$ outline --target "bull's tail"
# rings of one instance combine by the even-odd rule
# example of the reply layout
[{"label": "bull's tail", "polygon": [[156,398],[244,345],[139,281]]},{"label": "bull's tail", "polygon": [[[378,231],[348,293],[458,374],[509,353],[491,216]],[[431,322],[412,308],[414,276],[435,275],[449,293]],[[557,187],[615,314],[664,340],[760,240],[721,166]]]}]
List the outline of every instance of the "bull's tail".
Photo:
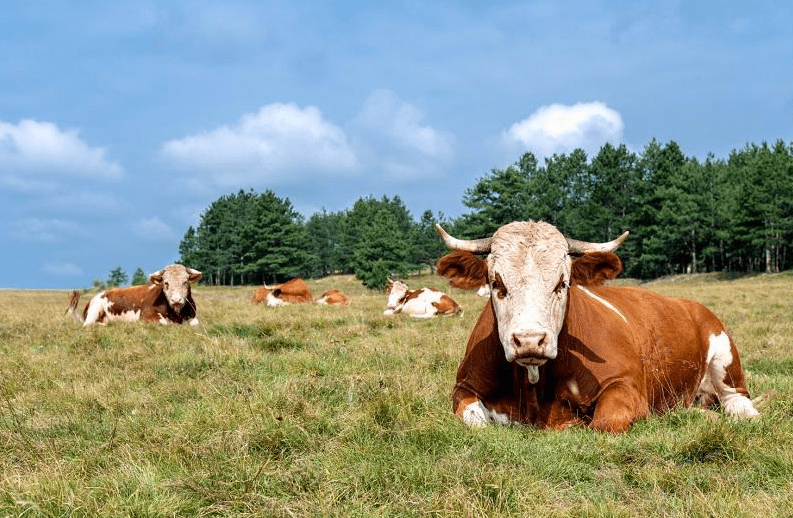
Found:
[{"label": "bull's tail", "polygon": [[74,290],[70,296],[70,301],[66,313],[71,313],[72,315],[78,323],[83,324],[84,322],[82,317],[77,309],[79,302],[80,294],[78,290]]}]

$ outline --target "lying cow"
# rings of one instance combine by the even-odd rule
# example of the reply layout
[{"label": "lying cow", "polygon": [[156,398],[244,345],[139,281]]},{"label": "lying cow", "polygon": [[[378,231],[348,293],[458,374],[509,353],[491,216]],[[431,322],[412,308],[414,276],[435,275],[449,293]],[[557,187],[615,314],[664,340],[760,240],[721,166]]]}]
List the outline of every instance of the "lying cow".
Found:
[{"label": "lying cow", "polygon": [[[499,423],[521,423],[559,430],[579,422],[601,431],[618,432],[626,430],[637,419],[682,405],[719,403],[727,414],[750,418],[758,415],[749,396],[737,350],[720,319],[697,302],[664,296],[634,287],[609,287],[602,284],[622,272],[621,260],[612,253],[627,236],[627,232],[611,243],[586,243],[566,238],[551,224],[530,221],[510,223],[498,229],[490,238],[468,241],[455,239],[437,225],[437,230],[449,248],[470,253],[449,255],[439,260],[440,269],[461,276],[469,275],[472,286],[488,281],[492,293],[469,338],[453,391],[453,411],[468,424]],[[485,261],[470,254],[490,254]]]},{"label": "lying cow", "polygon": [[318,304],[331,305],[349,305],[351,302],[351,298],[340,291],[336,289],[331,289],[322,294],[323,295],[314,301]]},{"label": "lying cow", "polygon": [[436,289],[428,287],[411,291],[405,283],[400,281],[391,281],[387,288],[389,295],[387,301],[387,308],[384,312],[385,316],[401,312],[417,318],[430,318],[439,314],[454,314],[462,312],[462,308],[450,297]]},{"label": "lying cow", "polygon": [[196,306],[191,294],[191,284],[200,280],[202,276],[201,272],[178,264],[172,264],[150,275],[149,279],[152,284],[106,290],[97,294],[86,304],[82,316],[78,312],[79,292],[73,291],[67,312],[72,314],[76,320],[86,326],[96,323],[102,323],[110,321],[139,321],[165,324],[172,323],[181,324],[186,322],[193,326],[199,324],[196,314]]},{"label": "lying cow", "polygon": [[266,301],[268,306],[278,306],[297,303],[308,303],[313,302],[313,297],[306,283],[301,278],[297,277],[284,283],[271,286],[264,285],[256,290],[252,298],[252,302],[259,303]]}]

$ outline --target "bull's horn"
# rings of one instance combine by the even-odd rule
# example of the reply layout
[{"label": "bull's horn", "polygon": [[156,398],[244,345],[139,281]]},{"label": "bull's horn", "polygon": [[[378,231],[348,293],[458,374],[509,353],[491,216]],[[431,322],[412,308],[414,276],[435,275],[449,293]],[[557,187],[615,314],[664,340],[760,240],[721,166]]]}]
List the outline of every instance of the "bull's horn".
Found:
[{"label": "bull's horn", "polygon": [[448,248],[458,250],[467,251],[476,254],[486,254],[490,252],[491,247],[492,237],[473,240],[466,240],[458,239],[450,235],[443,229],[441,225],[436,223],[435,227],[437,232],[440,236]]},{"label": "bull's horn", "polygon": [[628,236],[629,232],[627,231],[617,238],[609,242],[603,243],[593,243],[581,241],[566,237],[565,238],[568,244],[570,254],[578,255],[593,252],[614,252]]}]

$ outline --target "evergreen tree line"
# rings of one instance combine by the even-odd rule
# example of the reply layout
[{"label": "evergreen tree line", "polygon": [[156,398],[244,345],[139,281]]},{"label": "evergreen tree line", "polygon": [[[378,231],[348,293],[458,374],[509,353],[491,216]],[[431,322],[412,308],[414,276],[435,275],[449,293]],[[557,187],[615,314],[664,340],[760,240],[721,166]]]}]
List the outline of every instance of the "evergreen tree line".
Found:
[{"label": "evergreen tree line", "polygon": [[591,160],[582,149],[546,158],[542,166],[531,152],[504,169],[493,169],[464,192],[462,203],[471,211],[450,220],[427,209],[416,222],[399,197],[360,198],[351,209],[335,212],[321,211],[306,219],[296,212],[288,199],[281,199],[270,190],[260,193],[242,191],[220,197],[202,213],[198,228],[189,227],[179,247],[181,262],[204,272],[204,281],[214,284],[253,284],[282,282],[293,276],[320,277],[335,273],[352,273],[369,287],[383,287],[388,276],[431,267],[446,250],[433,229],[438,221],[454,235],[464,238],[485,237],[507,222],[531,219],[547,221],[572,238],[593,241],[609,241],[627,229],[632,234],[619,250],[628,276],[647,279],[675,273],[719,271],[754,272],[776,272],[791,268],[790,246],[793,230],[793,143],[749,144],[722,160],[710,155],[703,161],[685,156],[674,140],[664,145],[653,139],[638,155],[622,145],[605,144]]}]

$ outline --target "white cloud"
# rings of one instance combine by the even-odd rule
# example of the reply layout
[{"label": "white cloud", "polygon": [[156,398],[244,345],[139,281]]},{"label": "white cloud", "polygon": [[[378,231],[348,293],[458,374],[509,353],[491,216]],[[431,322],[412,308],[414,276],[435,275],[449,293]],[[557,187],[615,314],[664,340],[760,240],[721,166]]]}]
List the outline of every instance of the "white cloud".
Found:
[{"label": "white cloud", "polygon": [[454,137],[424,123],[424,112],[413,104],[401,100],[390,90],[378,90],[366,99],[360,113],[349,123],[347,133],[339,126],[325,119],[315,105],[301,108],[294,104],[275,103],[262,107],[258,112],[243,115],[236,125],[222,125],[210,131],[165,142],[161,151],[163,156],[184,169],[199,173],[199,177],[187,178],[187,184],[197,191],[206,181],[223,186],[243,187],[279,184],[305,183],[307,178],[320,183],[323,179],[350,178],[363,174],[372,175],[380,174],[385,179],[413,178],[425,174],[436,174],[453,156]]},{"label": "white cloud", "polygon": [[62,277],[66,276],[71,277],[75,277],[82,276],[84,273],[81,268],[71,263],[46,263],[41,267],[41,271],[46,274],[54,276]]},{"label": "white cloud", "polygon": [[453,155],[454,139],[451,134],[436,129],[423,123],[425,115],[421,109],[410,103],[401,100],[390,90],[378,90],[368,97],[361,111],[351,124],[361,155],[366,157],[367,165],[397,179],[414,177],[424,174],[436,174],[444,164],[448,163]]},{"label": "white cloud", "polygon": [[256,113],[243,115],[235,126],[221,126],[211,131],[166,142],[162,149],[162,154],[182,167],[205,172],[217,184],[229,186],[271,183],[287,183],[311,175],[328,175],[349,174],[358,167],[358,162],[343,130],[324,119],[318,108],[311,106],[302,109],[296,105],[275,103],[263,107]]},{"label": "white cloud", "polygon": [[23,120],[16,125],[0,121],[0,173],[4,176],[10,175],[8,179],[4,178],[4,183],[9,184],[18,180],[12,177],[21,173],[39,175],[67,175],[71,176],[114,180],[123,176],[123,168],[118,164],[107,159],[104,148],[91,147],[80,138],[77,130],[61,130],[54,123]]},{"label": "white cloud", "polygon": [[580,147],[591,157],[598,152],[601,146],[607,142],[618,143],[622,138],[624,127],[621,115],[601,102],[589,102],[570,105],[554,104],[542,107],[526,119],[515,123],[507,130],[502,133],[502,141],[509,150],[521,152],[530,151],[539,158],[548,157],[556,153],[568,153]]},{"label": "white cloud", "polygon": [[151,241],[167,241],[173,239],[175,234],[171,227],[162,221],[157,217],[139,219],[133,225],[133,229],[136,234]]}]

